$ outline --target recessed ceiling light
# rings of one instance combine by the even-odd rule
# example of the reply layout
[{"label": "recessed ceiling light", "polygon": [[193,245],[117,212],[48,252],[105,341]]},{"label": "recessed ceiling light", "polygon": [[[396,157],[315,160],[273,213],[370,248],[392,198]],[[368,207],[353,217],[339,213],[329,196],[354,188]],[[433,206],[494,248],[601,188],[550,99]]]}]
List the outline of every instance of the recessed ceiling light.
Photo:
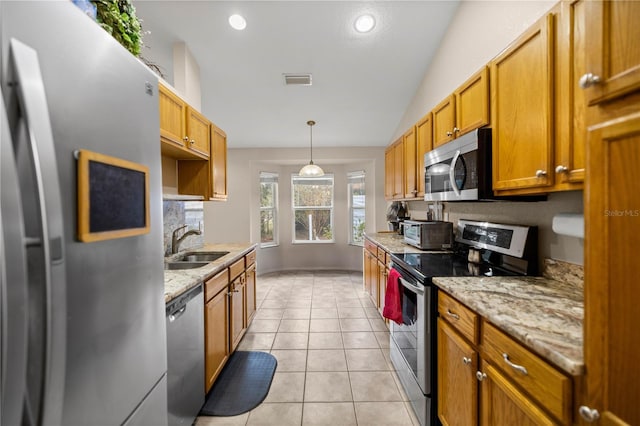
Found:
[{"label": "recessed ceiling light", "polygon": [[231,27],[237,30],[243,30],[245,29],[247,24],[245,18],[240,15],[236,14],[229,16],[229,23]]},{"label": "recessed ceiling light", "polygon": [[374,28],[376,23],[375,18],[369,14],[365,14],[360,16],[355,20],[354,24],[355,30],[361,33],[365,33],[370,31]]}]

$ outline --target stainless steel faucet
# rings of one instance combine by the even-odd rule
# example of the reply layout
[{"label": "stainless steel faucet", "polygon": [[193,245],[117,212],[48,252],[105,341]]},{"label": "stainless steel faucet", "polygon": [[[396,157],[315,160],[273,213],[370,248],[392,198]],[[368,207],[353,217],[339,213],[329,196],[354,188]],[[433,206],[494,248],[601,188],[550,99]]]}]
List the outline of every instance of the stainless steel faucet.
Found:
[{"label": "stainless steel faucet", "polygon": [[183,229],[189,225],[184,225],[179,227],[172,232],[172,236],[171,253],[173,254],[177,253],[180,243],[187,237],[191,235],[201,235],[202,231],[200,229],[200,222],[198,230],[192,229],[187,231],[178,238],[178,232]]}]

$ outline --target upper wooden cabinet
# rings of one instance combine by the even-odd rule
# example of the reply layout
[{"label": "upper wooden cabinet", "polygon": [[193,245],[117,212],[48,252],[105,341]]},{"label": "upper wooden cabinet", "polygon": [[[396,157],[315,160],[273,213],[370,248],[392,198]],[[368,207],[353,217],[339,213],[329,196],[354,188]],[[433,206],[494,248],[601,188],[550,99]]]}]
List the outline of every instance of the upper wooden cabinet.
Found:
[{"label": "upper wooden cabinet", "polygon": [[200,113],[191,107],[187,107],[186,133],[188,136],[187,148],[208,157],[210,152],[210,121]]},{"label": "upper wooden cabinet", "polygon": [[563,190],[582,189],[584,180],[586,160],[585,152],[586,144],[586,119],[587,103],[584,91],[579,88],[578,84],[580,77],[586,73],[586,36],[585,32],[586,6],[587,1],[581,0],[573,0],[560,2],[553,10],[557,17],[555,77],[555,112],[556,122],[555,142],[553,170],[549,172],[555,173],[555,181],[554,190]]},{"label": "upper wooden cabinet", "polygon": [[210,198],[216,200],[226,200],[228,195],[227,190],[227,138],[226,133],[216,126],[212,124],[211,129],[211,152],[211,192],[209,195]]},{"label": "upper wooden cabinet", "polygon": [[587,36],[589,40],[586,68],[580,79],[580,86],[584,88],[586,97],[590,105],[594,105],[621,97],[640,88],[640,27],[637,20],[640,15],[640,2],[632,1],[586,1]]},{"label": "upper wooden cabinet", "polygon": [[433,125],[432,114],[428,113],[415,124],[416,142],[417,184],[417,196],[422,199],[425,194],[425,167],[424,162],[426,153],[432,150],[433,146]]},{"label": "upper wooden cabinet", "polygon": [[207,159],[209,154],[209,123],[207,119],[188,105],[183,100],[164,85],[159,84],[159,100],[160,122],[161,150],[162,154],[177,159]]},{"label": "upper wooden cabinet", "polygon": [[432,110],[433,118],[433,148],[437,147],[452,140],[457,137],[489,123],[489,85],[487,68],[484,67],[472,76],[453,93],[445,99]]},{"label": "upper wooden cabinet", "polygon": [[402,136],[385,150],[385,199],[404,199],[404,140]]},{"label": "upper wooden cabinet", "polygon": [[554,16],[550,14],[543,17],[491,62],[491,110],[493,158],[493,187],[497,194],[505,190],[523,190],[522,193],[541,191],[553,184],[552,156],[553,128],[553,97],[554,81],[553,76],[554,54]]},{"label": "upper wooden cabinet", "polygon": [[412,198],[416,197],[418,192],[417,183],[417,179],[416,136],[416,130],[414,126],[403,135],[404,167],[404,198]]}]

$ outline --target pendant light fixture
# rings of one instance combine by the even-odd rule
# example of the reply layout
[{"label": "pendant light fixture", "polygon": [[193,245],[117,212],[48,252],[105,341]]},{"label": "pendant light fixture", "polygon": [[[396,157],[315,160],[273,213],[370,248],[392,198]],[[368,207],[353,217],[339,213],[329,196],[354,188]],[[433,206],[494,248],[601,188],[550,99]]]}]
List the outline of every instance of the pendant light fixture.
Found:
[{"label": "pendant light fixture", "polygon": [[324,175],[324,172],[321,167],[318,166],[313,163],[312,154],[312,127],[316,124],[314,120],[310,120],[306,122],[310,129],[310,163],[302,167],[299,172],[299,176],[306,177],[319,177]]}]

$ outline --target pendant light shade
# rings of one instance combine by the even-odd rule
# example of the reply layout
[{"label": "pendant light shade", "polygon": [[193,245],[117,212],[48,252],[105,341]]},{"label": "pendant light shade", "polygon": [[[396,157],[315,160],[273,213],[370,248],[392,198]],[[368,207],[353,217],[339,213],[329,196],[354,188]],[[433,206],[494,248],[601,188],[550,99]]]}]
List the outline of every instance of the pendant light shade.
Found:
[{"label": "pendant light shade", "polygon": [[302,167],[299,172],[299,176],[306,177],[319,177],[324,175],[324,172],[321,167],[318,166],[313,163],[312,150],[312,126],[316,124],[313,120],[306,122],[310,129],[310,163]]}]

